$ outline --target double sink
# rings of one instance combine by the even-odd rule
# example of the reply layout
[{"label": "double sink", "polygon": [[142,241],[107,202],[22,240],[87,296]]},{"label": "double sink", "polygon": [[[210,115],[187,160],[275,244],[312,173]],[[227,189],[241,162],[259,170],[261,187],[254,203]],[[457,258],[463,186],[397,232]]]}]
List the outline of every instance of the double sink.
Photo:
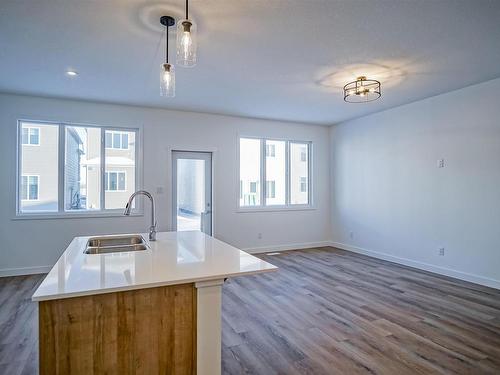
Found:
[{"label": "double sink", "polygon": [[132,235],[109,235],[89,238],[84,251],[85,254],[100,254],[120,252],[141,251],[145,250],[149,248],[148,244],[141,234],[134,234]]}]

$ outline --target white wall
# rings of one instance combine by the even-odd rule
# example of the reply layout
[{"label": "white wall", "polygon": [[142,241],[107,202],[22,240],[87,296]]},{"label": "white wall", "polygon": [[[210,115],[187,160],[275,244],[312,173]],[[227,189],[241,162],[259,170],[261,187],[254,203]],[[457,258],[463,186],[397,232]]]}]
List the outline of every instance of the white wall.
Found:
[{"label": "white wall", "polygon": [[[171,200],[169,148],[198,148],[202,150],[215,149],[215,237],[242,248],[277,247],[297,247],[303,244],[316,243],[329,240],[330,230],[329,173],[329,151],[328,128],[318,126],[145,108],[10,95],[0,95],[0,168],[2,177],[0,184],[0,275],[40,271],[53,264],[74,236],[96,234],[147,231],[149,218],[149,206],[145,207],[145,217],[131,217],[28,220],[14,220],[14,181],[16,161],[16,121],[20,118],[97,124],[130,127],[143,126],[144,144],[144,188],[153,192],[159,187],[164,187],[164,194],[157,196],[159,230],[165,231],[171,228]],[[239,133],[246,135],[309,140],[314,143],[314,194],[317,209],[304,211],[236,213],[237,195],[239,191],[236,160],[237,138]],[[262,239],[258,239],[257,233],[262,233]]]},{"label": "white wall", "polygon": [[[500,78],[491,81],[389,110],[334,126],[331,130],[332,237],[338,246],[500,288]],[[437,159],[445,159],[445,168],[437,168]],[[445,256],[438,256],[438,247],[445,247]]]}]

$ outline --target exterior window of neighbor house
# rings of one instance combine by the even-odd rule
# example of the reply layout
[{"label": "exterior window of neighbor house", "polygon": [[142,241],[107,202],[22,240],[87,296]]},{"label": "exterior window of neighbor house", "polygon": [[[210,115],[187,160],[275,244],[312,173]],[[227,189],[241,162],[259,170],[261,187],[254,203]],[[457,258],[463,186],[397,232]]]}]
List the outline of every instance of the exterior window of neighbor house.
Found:
[{"label": "exterior window of neighbor house", "polygon": [[137,189],[136,180],[138,150],[136,142],[139,133],[138,129],[115,130],[97,126],[83,126],[61,123],[50,123],[30,121],[19,121],[17,215],[49,214],[64,215],[68,213],[77,214],[101,212],[123,208],[129,196]]},{"label": "exterior window of neighbor house", "polygon": [[39,182],[39,176],[29,175],[23,175],[21,179],[21,200],[25,200],[29,201],[38,200]]},{"label": "exterior window of neighbor house", "polygon": [[105,190],[108,191],[117,191],[121,192],[126,191],[126,173],[124,172],[105,172]]},{"label": "exterior window of neighbor house", "polygon": [[23,126],[21,130],[22,134],[21,132],[22,145],[39,145],[40,143],[40,129],[39,127],[35,127]]},{"label": "exterior window of neighbor house", "polygon": [[129,143],[128,139],[129,135],[129,133],[128,132],[116,131],[106,131],[105,134],[105,147],[109,149],[128,149]]},{"label": "exterior window of neighbor house", "polygon": [[[239,141],[239,147],[240,167],[239,171],[240,181],[240,192],[239,207],[255,209],[269,207],[291,207],[304,206],[309,207],[311,203],[310,176],[311,156],[311,142],[307,142],[253,138],[247,138],[241,137]],[[261,179],[265,182],[261,192],[259,188]]]},{"label": "exterior window of neighbor house", "polygon": [[303,193],[307,192],[307,178],[305,177],[300,177],[300,192]]},{"label": "exterior window of neighbor house", "polygon": [[275,181],[266,181],[266,198],[272,199],[276,197],[276,193],[275,189],[276,183]]},{"label": "exterior window of neighbor house", "polygon": [[274,144],[267,144],[266,142],[266,157],[275,157],[276,148]]}]

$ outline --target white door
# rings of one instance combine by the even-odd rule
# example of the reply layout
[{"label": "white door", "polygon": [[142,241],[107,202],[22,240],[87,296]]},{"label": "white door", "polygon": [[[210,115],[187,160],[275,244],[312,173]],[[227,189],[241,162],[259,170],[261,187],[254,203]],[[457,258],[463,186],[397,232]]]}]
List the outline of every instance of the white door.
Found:
[{"label": "white door", "polygon": [[172,151],[172,162],[173,184],[172,188],[173,194],[173,210],[172,214],[173,230],[176,231],[199,230],[209,235],[212,235],[212,216],[213,212],[212,201],[212,154],[209,152],[200,152]]}]

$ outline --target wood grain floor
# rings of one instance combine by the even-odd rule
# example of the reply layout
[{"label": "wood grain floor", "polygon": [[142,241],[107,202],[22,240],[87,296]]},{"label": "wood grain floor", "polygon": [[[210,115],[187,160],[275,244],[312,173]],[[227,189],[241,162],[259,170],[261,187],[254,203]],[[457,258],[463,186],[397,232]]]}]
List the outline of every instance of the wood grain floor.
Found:
[{"label": "wood grain floor", "polygon": [[[223,374],[243,374],[449,374],[500,374],[500,291],[331,248],[322,248],[287,252],[278,255],[261,257],[280,267],[278,272],[261,275],[229,279],[223,287]],[[37,374],[38,343],[36,322],[37,308],[29,299],[43,275],[0,278],[0,374]]]}]

